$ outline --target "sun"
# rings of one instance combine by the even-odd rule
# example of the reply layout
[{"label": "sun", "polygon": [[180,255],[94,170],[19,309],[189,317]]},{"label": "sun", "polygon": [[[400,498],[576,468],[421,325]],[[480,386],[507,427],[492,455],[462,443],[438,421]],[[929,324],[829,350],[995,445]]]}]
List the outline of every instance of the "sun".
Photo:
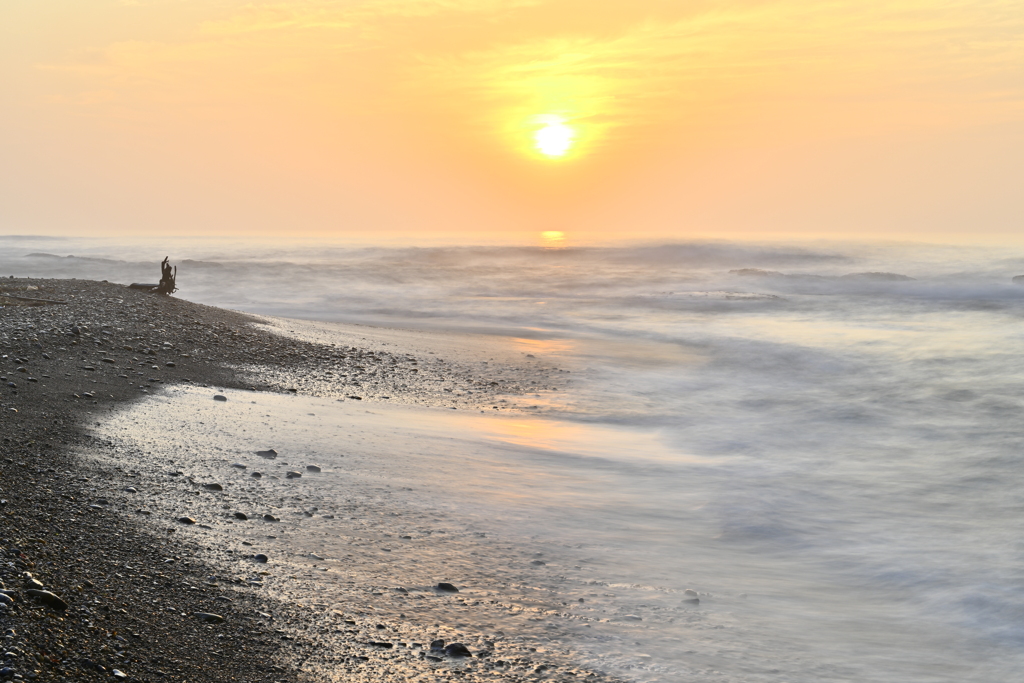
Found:
[{"label": "sun", "polygon": [[545,156],[554,158],[566,155],[573,145],[577,133],[571,126],[567,125],[562,117],[551,115],[538,117],[537,121],[544,125],[535,131],[534,136],[535,149]]}]

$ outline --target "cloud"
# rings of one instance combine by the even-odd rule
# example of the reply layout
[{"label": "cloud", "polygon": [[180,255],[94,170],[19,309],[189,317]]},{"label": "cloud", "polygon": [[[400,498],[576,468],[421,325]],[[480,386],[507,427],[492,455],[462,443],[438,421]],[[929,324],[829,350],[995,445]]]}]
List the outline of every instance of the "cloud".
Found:
[{"label": "cloud", "polygon": [[201,23],[190,38],[176,41],[120,41],[105,48],[102,62],[63,64],[49,67],[78,74],[86,91],[117,91],[122,105],[291,101],[315,107],[375,110],[439,117],[467,131],[522,147],[536,116],[558,113],[579,128],[581,143],[595,148],[653,126],[697,129],[758,120],[789,127],[851,130],[1015,119],[1021,115],[1024,98],[1024,15],[1017,0],[978,0],[937,3],[921,0],[878,2],[779,0],[708,2],[649,0],[597,3],[574,0],[381,0],[374,2],[306,0],[248,5]]}]

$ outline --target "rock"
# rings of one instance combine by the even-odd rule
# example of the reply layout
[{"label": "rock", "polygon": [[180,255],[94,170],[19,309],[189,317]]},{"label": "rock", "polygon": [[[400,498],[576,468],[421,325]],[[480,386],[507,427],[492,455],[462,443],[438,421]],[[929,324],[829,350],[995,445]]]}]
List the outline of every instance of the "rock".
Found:
[{"label": "rock", "polygon": [[247,465],[240,463],[235,463],[231,465],[231,467],[239,469],[247,469]]},{"label": "rock", "polygon": [[232,514],[235,518],[243,521],[247,521],[249,519],[247,515],[241,512],[236,512]]},{"label": "rock", "polygon": [[220,401],[224,402],[228,400],[226,396],[219,394],[213,396],[213,400],[216,401]]},{"label": "rock", "polygon": [[430,645],[430,650],[435,651],[443,651],[446,644],[446,641],[442,639],[437,639],[432,641]]},{"label": "rock", "polygon": [[1017,275],[1019,276],[1014,276],[1011,281],[1016,284],[1024,284],[1024,275]]},{"label": "rock", "polygon": [[26,593],[41,603],[54,609],[62,611],[67,609],[69,606],[63,599],[49,591],[34,589],[27,589]]},{"label": "rock", "polygon": [[270,560],[266,554],[259,553],[261,554],[255,554],[253,557],[254,560],[259,563],[266,563]]},{"label": "rock", "polygon": [[470,651],[464,644],[458,643],[452,643],[444,647],[444,653],[450,657],[470,657],[473,655]]},{"label": "rock", "polygon": [[310,472],[318,473],[322,471],[321,467],[320,467],[316,465],[307,465],[306,468],[307,471]]},{"label": "rock", "polygon": [[444,592],[457,593],[459,592],[459,589],[451,583],[444,582],[440,582],[436,585],[436,589]]},{"label": "rock", "polygon": [[530,565],[539,566],[543,566],[547,563],[541,560],[532,560]]},{"label": "rock", "polygon": [[698,605],[700,602],[699,598],[690,598],[688,599],[684,599],[682,603],[687,604]]},{"label": "rock", "polygon": [[254,478],[258,479],[262,477],[262,474],[257,471],[253,471],[250,476]]},{"label": "rock", "polygon": [[111,358],[103,358],[102,357],[101,362],[112,364],[115,363],[115,360]]},{"label": "rock", "polygon": [[193,615],[202,621],[206,623],[223,623],[225,620],[223,616],[211,613],[201,612],[194,612]]},{"label": "rock", "polygon": [[210,483],[208,484],[203,484],[203,488],[213,491],[223,491],[223,486],[218,483]]},{"label": "rock", "polygon": [[176,365],[174,362],[166,362],[165,365],[165,367],[173,368],[177,366]]},{"label": "rock", "polygon": [[137,489],[133,487],[130,486],[125,488],[125,492],[132,493],[137,493]]},{"label": "rock", "polygon": [[277,457],[278,453],[275,449],[271,448],[271,449],[259,451],[256,452],[257,455],[264,458],[272,459]]},{"label": "rock", "polygon": [[14,601],[11,597],[4,593],[0,593],[0,604],[2,604],[10,606],[14,605]]},{"label": "rock", "polygon": [[264,514],[263,519],[268,522],[278,522],[281,520],[280,519],[270,514]]},{"label": "rock", "polygon": [[44,584],[31,576],[27,574],[25,584],[26,582],[26,587],[41,590],[45,590]]},{"label": "rock", "polygon": [[624,621],[642,621],[642,617],[641,617],[637,615],[624,615],[624,616],[620,618]]},{"label": "rock", "polygon": [[113,669],[111,673],[111,677],[120,680],[126,680],[129,678],[127,674],[117,669]]},{"label": "rock", "polygon": [[301,478],[302,474],[300,472],[294,471],[290,471],[286,473],[286,478],[290,479]]},{"label": "rock", "polygon": [[698,592],[692,589],[685,589],[684,594],[688,596],[698,596]]},{"label": "rock", "polygon": [[192,525],[196,523],[196,520],[193,518],[184,516],[177,518],[177,521],[183,524]]}]

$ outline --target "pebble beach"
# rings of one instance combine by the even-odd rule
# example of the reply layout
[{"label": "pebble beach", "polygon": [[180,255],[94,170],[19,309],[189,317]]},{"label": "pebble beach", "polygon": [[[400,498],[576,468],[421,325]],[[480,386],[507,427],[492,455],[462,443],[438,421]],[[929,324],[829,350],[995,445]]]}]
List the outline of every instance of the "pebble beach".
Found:
[{"label": "pebble beach", "polygon": [[[96,430],[135,403],[178,390],[196,393],[212,405],[243,396],[286,397],[308,393],[347,406],[408,404],[447,410],[515,410],[517,390],[561,381],[554,368],[505,362],[485,376],[476,371],[470,346],[407,337],[404,332],[351,328],[349,338],[327,344],[297,330],[280,335],[267,319],[142,292],[109,282],[20,278],[0,280],[0,434],[0,577],[3,583],[0,618],[5,643],[0,678],[29,680],[238,681],[574,680],[607,681],[616,679],[573,663],[566,653],[541,646],[498,622],[483,630],[459,614],[478,606],[496,620],[513,607],[460,586],[459,574],[443,581],[390,571],[380,553],[354,553],[330,567],[336,579],[348,587],[344,601],[321,604],[287,588],[307,581],[275,557],[272,532],[236,534],[243,523],[274,525],[284,515],[279,506],[250,497],[246,509],[198,461],[156,462]],[[382,507],[354,488],[348,502],[351,520],[402,515],[400,503]],[[491,560],[464,536],[435,547],[463,558],[451,566],[487,565]],[[533,614],[568,610],[553,594],[534,599]],[[267,462],[266,483],[290,477]],[[235,474],[252,482],[253,468],[238,466]],[[308,478],[320,468],[309,464],[293,474]],[[307,561],[310,571],[325,558]]]}]

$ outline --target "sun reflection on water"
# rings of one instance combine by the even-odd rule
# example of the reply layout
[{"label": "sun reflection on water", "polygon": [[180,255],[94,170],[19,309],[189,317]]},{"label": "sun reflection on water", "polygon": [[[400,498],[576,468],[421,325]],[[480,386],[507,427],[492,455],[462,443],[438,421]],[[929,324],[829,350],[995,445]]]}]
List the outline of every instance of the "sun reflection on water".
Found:
[{"label": "sun reflection on water", "polygon": [[557,249],[565,246],[566,236],[564,232],[551,230],[553,231],[544,231],[540,234],[543,246],[548,249]]}]

